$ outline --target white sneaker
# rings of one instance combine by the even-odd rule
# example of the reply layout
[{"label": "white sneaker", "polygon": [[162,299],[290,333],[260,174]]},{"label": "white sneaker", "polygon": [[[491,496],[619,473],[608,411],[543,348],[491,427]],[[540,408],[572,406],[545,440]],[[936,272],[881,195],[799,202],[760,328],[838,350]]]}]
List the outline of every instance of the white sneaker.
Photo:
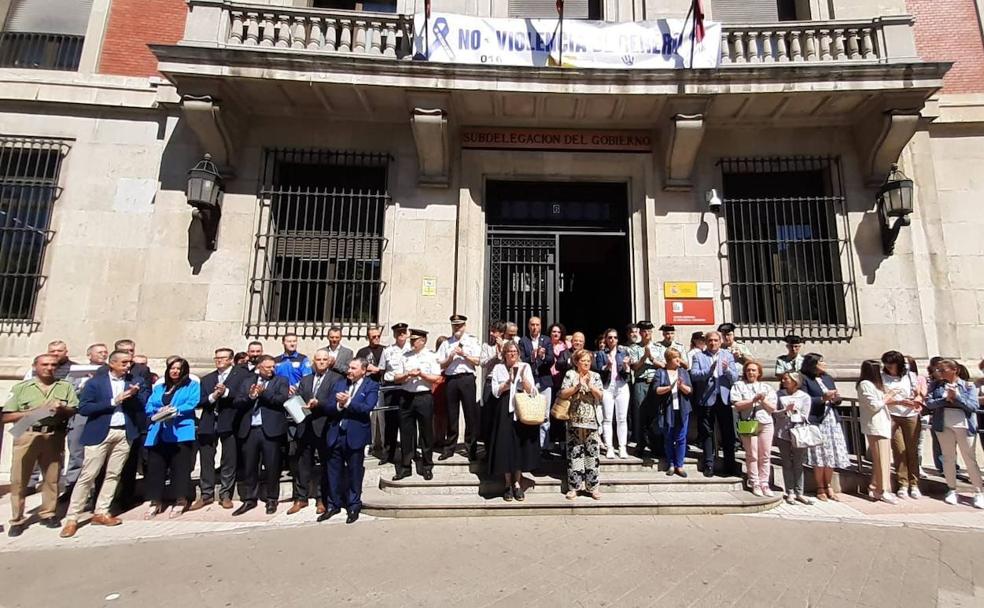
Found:
[{"label": "white sneaker", "polygon": [[949,490],[945,496],[944,501],[947,504],[952,505],[956,505],[958,502],[957,493],[953,490]]},{"label": "white sneaker", "polygon": [[883,493],[879,500],[886,503],[893,505],[898,505],[898,499],[890,493]]},{"label": "white sneaker", "polygon": [[618,457],[621,459],[627,459],[630,457],[627,451],[627,448],[623,446],[619,448]]},{"label": "white sneaker", "polygon": [[922,495],[920,491],[917,487],[910,487],[909,494],[910,498],[914,499],[918,499],[922,497]]},{"label": "white sneaker", "polygon": [[768,487],[766,486],[761,488],[763,494],[767,497],[774,497],[775,495],[773,491]]},{"label": "white sneaker", "polygon": [[606,453],[606,458],[609,459],[614,459],[616,454],[614,449],[609,447]]},{"label": "white sneaker", "polygon": [[984,493],[979,492],[975,494],[973,506],[978,509],[984,509]]},{"label": "white sneaker", "polygon": [[904,499],[908,497],[908,493],[906,489],[904,488],[900,488],[897,492],[896,494],[899,499]]},{"label": "white sneaker", "polygon": [[763,496],[763,492],[761,488],[756,486],[751,489],[751,493],[756,496],[758,497],[762,497]]}]

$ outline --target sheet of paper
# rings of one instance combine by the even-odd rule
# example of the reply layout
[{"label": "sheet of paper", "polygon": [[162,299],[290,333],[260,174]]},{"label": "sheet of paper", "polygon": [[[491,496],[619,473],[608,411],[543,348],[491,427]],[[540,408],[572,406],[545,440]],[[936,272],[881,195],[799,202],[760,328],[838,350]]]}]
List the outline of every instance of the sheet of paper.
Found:
[{"label": "sheet of paper", "polygon": [[21,418],[18,422],[14,423],[10,431],[15,438],[20,436],[31,427],[37,424],[43,419],[51,417],[50,407],[44,406],[27,411],[25,416]]},{"label": "sheet of paper", "polygon": [[289,398],[284,404],[285,409],[291,417],[296,423],[300,423],[309,415],[309,411],[303,407],[306,402],[298,395]]}]

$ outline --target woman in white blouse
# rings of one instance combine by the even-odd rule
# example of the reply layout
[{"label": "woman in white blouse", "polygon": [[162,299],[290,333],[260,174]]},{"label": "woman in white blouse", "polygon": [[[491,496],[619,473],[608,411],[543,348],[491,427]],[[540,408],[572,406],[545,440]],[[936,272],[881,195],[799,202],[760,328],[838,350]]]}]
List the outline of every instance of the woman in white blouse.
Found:
[{"label": "woman in white blouse", "polygon": [[787,372],[780,377],[780,389],[777,394],[777,409],[774,416],[777,441],[783,470],[784,498],[787,504],[799,504],[810,505],[815,502],[805,495],[804,478],[804,468],[807,458],[807,448],[794,446],[792,442],[791,429],[796,426],[807,424],[811,403],[810,395],[801,390],[801,374],[794,372]]},{"label": "woman in white blouse", "polygon": [[897,474],[898,486],[898,497],[918,499],[921,495],[918,485],[919,479],[919,460],[918,443],[921,432],[921,413],[924,401],[918,390],[917,376],[914,370],[907,370],[907,362],[903,354],[897,351],[888,351],[882,355],[881,362],[884,368],[881,375],[885,397],[885,402],[889,409],[894,429],[891,443]]},{"label": "woman in white blouse", "polygon": [[890,442],[892,431],[892,420],[886,399],[881,362],[877,360],[868,360],[862,363],[857,389],[862,429],[866,436],[871,453],[872,465],[872,479],[869,487],[870,495],[875,499],[891,504],[897,504],[897,500],[891,493],[890,462],[891,453]]},{"label": "woman in white blouse", "polygon": [[504,475],[506,487],[503,497],[505,501],[524,501],[526,492],[522,486],[522,472],[531,471],[540,465],[539,426],[523,424],[517,420],[515,404],[516,395],[523,392],[532,395],[537,393],[536,383],[529,365],[519,360],[519,349],[515,342],[508,341],[503,344],[501,352],[502,361],[492,369],[491,390],[496,400],[494,404],[496,411],[490,415],[492,426],[489,432],[488,463],[490,476]]},{"label": "woman in white blouse", "polygon": [[776,395],[772,387],[760,380],[762,376],[762,367],[757,361],[747,361],[744,366],[741,379],[732,386],[730,396],[732,405],[740,418],[745,420],[752,419],[758,421],[758,432],[753,435],[742,435],[741,439],[746,457],[747,480],[750,490],[757,496],[774,496],[770,486],[771,462],[770,454],[774,435],[774,428],[772,414],[776,409]]}]

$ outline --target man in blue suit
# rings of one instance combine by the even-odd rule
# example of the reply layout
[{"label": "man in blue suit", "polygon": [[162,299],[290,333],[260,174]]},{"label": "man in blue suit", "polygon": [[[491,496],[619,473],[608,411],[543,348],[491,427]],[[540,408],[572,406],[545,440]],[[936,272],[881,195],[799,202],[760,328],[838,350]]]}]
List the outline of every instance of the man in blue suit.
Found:
[{"label": "man in blue suit", "polygon": [[735,445],[736,435],[734,418],[730,402],[730,391],[733,383],[739,379],[740,373],[736,362],[732,353],[721,348],[722,340],[720,333],[713,331],[707,333],[705,339],[706,349],[694,356],[690,375],[694,387],[692,401],[698,420],[698,441],[701,446],[704,461],[703,472],[705,477],[713,476],[716,451],[714,426],[716,422],[721,438],[722,449],[724,456],[724,475],[739,475],[735,458]]},{"label": "man in blue suit", "polygon": [[116,492],[119,478],[128,457],[131,443],[139,438],[146,402],[150,395],[150,385],[131,373],[132,355],[123,351],[114,351],[109,357],[107,370],[98,373],[85,383],[80,396],[79,413],[87,418],[80,441],[84,447],[84,459],[81,473],[73,491],[61,536],[66,539],[76,534],[78,517],[84,510],[99,474],[105,464],[106,471],[91,522],[96,525],[115,526],[123,522],[110,514],[110,505]]},{"label": "man in blue suit", "polygon": [[328,490],[327,511],[319,517],[317,521],[324,521],[339,513],[344,506],[348,513],[346,523],[352,523],[358,520],[362,504],[361,499],[364,470],[365,447],[371,441],[370,414],[377,404],[379,389],[378,384],[366,375],[368,366],[365,359],[357,358],[350,361],[346,378],[336,382],[331,397],[323,404],[328,422],[326,436],[328,455],[327,471],[328,479]]}]

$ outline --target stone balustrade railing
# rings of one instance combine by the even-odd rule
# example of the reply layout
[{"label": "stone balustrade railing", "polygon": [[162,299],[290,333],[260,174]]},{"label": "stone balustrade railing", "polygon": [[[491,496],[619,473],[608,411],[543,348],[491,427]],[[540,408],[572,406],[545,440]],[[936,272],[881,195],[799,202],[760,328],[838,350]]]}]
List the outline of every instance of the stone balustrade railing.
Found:
[{"label": "stone balustrade railing", "polygon": [[914,59],[916,55],[911,29],[913,21],[909,15],[856,21],[836,20],[817,22],[786,22],[763,24],[726,25],[723,29],[721,65],[740,64],[757,64],[806,62],[811,63],[882,62],[904,59]]},{"label": "stone balustrade railing", "polygon": [[[280,49],[302,53],[346,54],[383,59],[410,59],[412,52],[413,15],[287,7],[220,0],[187,0],[190,11],[182,44],[228,48],[253,48]],[[722,32],[722,66],[742,64],[833,63],[910,61],[916,59],[911,17],[903,15],[865,20],[842,20],[725,25]]]}]

